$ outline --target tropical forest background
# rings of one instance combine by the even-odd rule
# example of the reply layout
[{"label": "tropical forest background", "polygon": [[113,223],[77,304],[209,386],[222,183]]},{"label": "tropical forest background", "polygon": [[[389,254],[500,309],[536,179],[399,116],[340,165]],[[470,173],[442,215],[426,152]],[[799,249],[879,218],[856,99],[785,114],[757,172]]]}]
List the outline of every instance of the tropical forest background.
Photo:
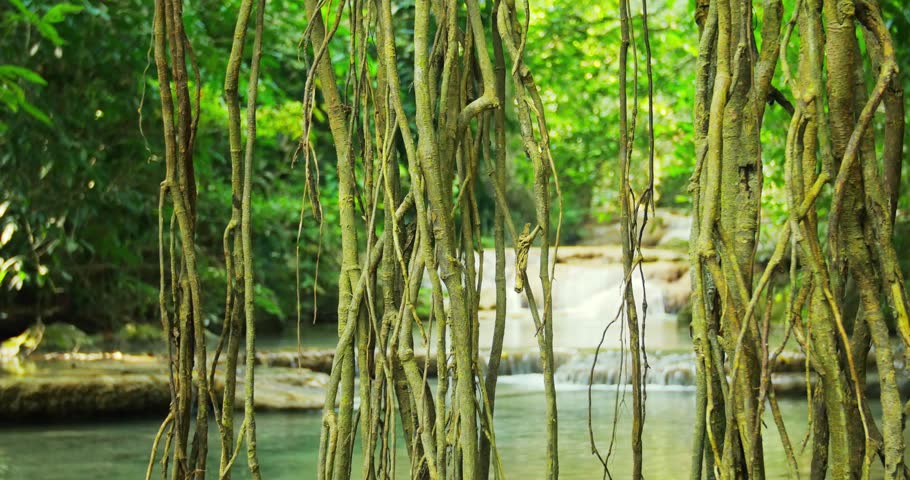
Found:
[{"label": "tropical forest background", "polygon": [[[36,322],[70,324],[89,334],[87,344],[123,337],[158,343],[158,282],[157,197],[164,171],[160,104],[151,56],[152,3],[144,0],[0,0],[0,339],[15,335]],[[337,181],[332,140],[321,104],[316,104],[314,137],[319,161],[318,183],[324,214],[321,226],[301,200],[306,193],[303,165],[296,161],[302,128],[301,98],[308,69],[300,46],[307,19],[300,1],[270,0],[267,13],[259,97],[256,173],[252,205],[258,316],[261,332],[291,332],[298,322],[334,323],[340,233],[337,211]],[[620,32],[618,15],[596,0],[534,2],[526,60],[541,88],[563,197],[562,244],[590,242],[596,225],[615,221],[618,213],[618,49]],[[222,76],[227,62],[239,0],[200,0],[186,3],[186,29],[203,79],[195,167],[199,186],[197,242],[202,280],[205,286],[209,329],[219,331],[225,278],[221,235],[230,215],[230,170]],[[691,204],[687,189],[695,160],[692,120],[697,35],[693,0],[650,1],[650,42],[654,52],[655,170],[658,207],[687,214]],[[765,235],[786,215],[783,187],[783,151],[789,114],[777,103],[768,109],[763,130]],[[516,218],[532,217],[531,166],[524,159],[517,134],[510,141],[508,196]],[[898,0],[881,2],[894,39],[905,90],[910,79],[910,22],[910,9]],[[910,189],[903,188],[899,203],[896,230],[897,252],[910,250]],[[343,56],[351,35],[343,21],[331,51]],[[493,196],[479,192],[480,218],[493,219]],[[411,40],[401,37],[398,62],[413,64]],[[647,117],[646,85],[638,85],[639,125]],[[346,59],[332,59],[339,79],[347,78]],[[398,17],[409,15],[413,1],[395,2]],[[784,81],[776,78],[773,84],[791,99]],[[645,180],[645,160],[632,173]],[[641,38],[636,40],[639,64],[643,61]],[[903,255],[905,276],[910,268],[910,256]],[[766,241],[758,258],[771,255]]]}]

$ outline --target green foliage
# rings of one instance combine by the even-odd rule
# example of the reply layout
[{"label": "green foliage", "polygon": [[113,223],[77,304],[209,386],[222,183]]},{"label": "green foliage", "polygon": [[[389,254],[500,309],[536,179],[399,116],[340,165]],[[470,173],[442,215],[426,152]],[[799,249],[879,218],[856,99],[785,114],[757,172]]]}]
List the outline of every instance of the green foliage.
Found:
[{"label": "green foliage", "polygon": [[43,340],[41,342],[40,347],[43,351],[58,352],[73,352],[85,348],[90,348],[96,345],[96,339],[86,333],[73,325],[65,323],[53,323],[45,327]]},{"label": "green foliage", "polygon": [[16,9],[18,13],[8,13],[7,18],[13,21],[17,20],[35,27],[40,34],[55,45],[60,46],[66,44],[65,40],[61,37],[54,25],[63,22],[67,15],[75,14],[82,11],[83,7],[73,4],[64,2],[51,6],[42,16],[31,9],[21,0],[8,0]]},{"label": "green foliage", "polygon": [[[552,150],[564,196],[566,240],[572,241],[582,234],[575,229],[587,220],[601,221],[618,213],[619,153],[618,59],[620,43],[618,7],[613,4],[590,0],[567,2],[549,0],[532,6],[532,21],[526,59],[540,86],[550,132]],[[697,32],[690,15],[688,2],[677,0],[649,1],[649,15],[654,83],[655,175],[658,202],[665,206],[686,206],[689,202],[686,188],[694,159],[692,140],[692,96],[687,93],[694,84],[694,62]],[[632,85],[632,63],[630,59],[629,88],[630,104],[636,94],[636,152],[647,151],[647,84]],[[647,157],[637,152],[632,163],[632,180],[635,191],[641,191],[648,176]],[[640,78],[645,78],[645,45],[640,37],[634,41]],[[517,163],[517,176],[525,180],[531,175],[532,167]],[[640,6],[633,6],[635,30],[641,29]]]},{"label": "green foliage", "polygon": [[[157,79],[150,58],[152,2],[137,0],[74,0],[54,3],[35,0],[0,0],[7,8],[0,10],[0,305],[0,337],[19,334],[38,317],[64,317],[85,331],[118,331],[123,324],[149,322],[157,329],[158,252],[157,245],[157,194],[163,170]],[[296,324],[298,267],[302,316],[307,319],[318,305],[322,317],[335,314],[338,239],[337,184],[332,143],[323,112],[317,109],[314,134],[325,222],[321,231],[307,207],[298,244],[297,236],[304,182],[303,164],[294,164],[300,133],[300,98],[308,69],[298,44],[306,22],[301,1],[272,0],[266,17],[253,200],[256,306],[266,330]],[[564,242],[582,239],[584,222],[608,220],[618,212],[618,77],[619,25],[617,4],[592,0],[532,2],[531,29],[525,57],[540,87],[550,132],[550,142],[564,197]],[[204,80],[196,155],[199,220],[197,239],[208,325],[215,331],[222,320],[225,283],[222,234],[229,217],[230,175],[222,81],[239,0],[188,2],[186,26]],[[688,208],[688,183],[695,160],[692,119],[696,38],[692,0],[652,0],[649,4],[655,95],[655,171],[658,206]],[[767,111],[763,142],[765,221],[774,225],[785,213],[782,170],[784,133],[790,118],[774,104]],[[529,187],[533,170],[515,138],[509,138],[510,181],[507,194],[518,226],[533,218]],[[638,95],[632,181],[638,192],[646,182],[647,84],[628,85]],[[910,43],[898,40],[910,36],[910,9],[894,0],[881,3],[894,36],[901,71],[910,70]],[[413,62],[413,41],[402,28],[396,41],[400,63]],[[331,51],[343,56],[350,43],[349,26],[343,21]],[[482,218],[492,219],[493,201],[485,185],[477,194]],[[412,78],[401,78],[406,110],[412,113]],[[413,2],[394,2],[396,19],[413,15]],[[643,39],[635,38],[638,66],[643,75],[645,60]],[[340,83],[347,77],[347,62],[334,62]],[[903,213],[910,209],[910,194],[905,187],[899,203]],[[636,31],[640,31],[640,5],[632,5]],[[240,96],[245,97],[247,72],[241,72]],[[789,96],[780,79],[773,83]],[[492,233],[491,220],[482,228]],[[794,3],[786,2],[787,16]]]},{"label": "green foliage", "polygon": [[121,327],[115,334],[116,342],[120,344],[119,349],[133,349],[142,347],[155,349],[160,348],[164,341],[164,335],[159,325],[128,322]]},{"label": "green foliage", "polygon": [[[83,7],[65,2],[54,5],[42,15],[26,6],[22,0],[7,0],[15,7],[15,11],[5,12],[0,29],[5,30],[13,30],[34,27],[42,37],[54,44],[58,48],[66,43],[60,36],[54,25],[64,21],[68,15],[76,14],[82,11]],[[16,115],[20,110],[47,126],[51,126],[50,118],[41,110],[27,100],[25,90],[20,84],[25,83],[46,87],[47,83],[37,72],[21,66],[10,64],[0,64],[0,103],[10,112]],[[0,118],[0,135],[4,134],[8,129],[7,123]]]},{"label": "green foliage", "polygon": [[[11,81],[34,108],[18,106],[0,112],[7,131],[0,133],[0,288],[0,336],[18,333],[36,317],[63,316],[86,331],[117,331],[124,322],[157,322],[158,269],[157,222],[158,185],[164,174],[156,77],[148,56],[153,5],[139,0],[84,0],[80,4],[45,5],[29,0],[12,0],[21,7],[3,13],[0,55],[0,87]],[[303,87],[305,65],[298,59],[297,44],[305,16],[297,2],[279,1],[270,4],[260,96],[253,204],[257,306],[266,329],[280,328],[296,317],[295,254],[303,180],[302,166],[291,166],[300,135],[299,94]],[[230,176],[222,79],[239,1],[187,4],[187,28],[204,80],[196,164],[199,216],[197,238],[209,326],[217,329],[223,314],[224,283],[222,235],[230,214]],[[314,281],[321,234],[310,213],[306,213],[300,240],[301,304],[305,317],[314,309],[313,292],[335,292],[336,267],[332,253],[322,256],[318,287]],[[322,236],[322,252],[333,252],[336,235],[334,160],[323,150],[322,190],[326,221]],[[334,293],[318,297],[324,312],[333,312]],[[314,134],[328,141],[326,128]],[[241,93],[247,88],[242,72]]]}]

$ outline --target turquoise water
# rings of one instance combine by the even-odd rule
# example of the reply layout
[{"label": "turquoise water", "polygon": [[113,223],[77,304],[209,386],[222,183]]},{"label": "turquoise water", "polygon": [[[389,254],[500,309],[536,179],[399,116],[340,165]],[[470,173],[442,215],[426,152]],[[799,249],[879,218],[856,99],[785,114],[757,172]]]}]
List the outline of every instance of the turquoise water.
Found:
[{"label": "turquoise water", "polygon": [[[158,419],[146,419],[44,426],[0,427],[0,479],[80,480],[85,479],[144,479],[151,443],[158,426]],[[539,374],[503,377],[497,394],[496,433],[504,468],[508,478],[523,479],[541,478],[545,460],[544,404]],[[658,479],[686,478],[688,472],[694,402],[693,391],[650,390],[648,394],[644,447],[646,477]],[[314,478],[320,419],[319,413],[262,413],[258,416],[259,450],[264,478],[273,480]],[[584,479],[601,478],[601,467],[590,451],[587,429],[587,392],[584,387],[564,386],[558,393],[559,410],[561,479]],[[630,396],[620,394],[620,414],[611,471],[618,479],[628,476],[631,464],[628,442]],[[607,451],[616,397],[614,389],[598,389],[593,393],[595,426],[601,451]],[[792,441],[798,448],[806,429],[806,401],[798,399],[781,399],[781,406]],[[786,478],[786,466],[777,432],[768,418],[765,436],[765,449],[768,478]],[[247,478],[242,455],[234,478]],[[802,468],[807,469],[810,454],[808,450],[799,458]],[[406,475],[404,461],[398,471]],[[216,450],[211,461],[215,464]]]}]

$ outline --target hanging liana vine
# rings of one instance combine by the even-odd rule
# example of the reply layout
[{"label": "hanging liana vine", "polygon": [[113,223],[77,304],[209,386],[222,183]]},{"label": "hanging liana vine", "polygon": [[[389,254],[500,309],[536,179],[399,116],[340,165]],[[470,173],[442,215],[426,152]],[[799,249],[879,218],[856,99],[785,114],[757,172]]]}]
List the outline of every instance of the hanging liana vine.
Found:
[{"label": "hanging liana vine", "polygon": [[[619,126],[620,204],[620,226],[623,272],[621,303],[615,317],[604,326],[594,357],[588,379],[588,435],[592,453],[603,466],[603,478],[612,478],[610,463],[613,456],[620,412],[620,392],[624,386],[617,384],[612,427],[609,446],[606,453],[602,453],[596,442],[593,413],[593,391],[594,375],[600,352],[609,329],[621,320],[620,327],[621,359],[619,369],[621,379],[626,368],[625,350],[628,344],[630,359],[630,378],[632,398],[632,424],[630,440],[632,455],[632,478],[643,478],[644,453],[642,440],[646,414],[648,360],[645,345],[645,331],[648,305],[641,245],[649,220],[655,213],[654,157],[655,157],[653,76],[647,1],[642,0],[640,18],[641,42],[645,51],[645,66],[648,121],[646,125],[646,162],[644,189],[637,195],[633,185],[633,158],[639,106],[639,85],[638,44],[635,37],[635,27],[629,0],[619,0],[620,35],[619,56]],[[641,299],[640,310],[633,287],[637,270],[641,287]],[[630,47],[632,51],[632,87],[628,85]],[[628,99],[630,90],[634,99],[630,108]]]},{"label": "hanging liana vine", "polygon": [[[300,152],[305,158],[308,198],[319,222],[318,163],[311,136],[319,88],[335,147],[341,246],[337,343],[322,416],[317,479],[394,478],[400,470],[420,479],[504,478],[493,426],[496,388],[505,327],[507,281],[526,297],[535,327],[546,395],[546,479],[559,478],[557,411],[554,373],[552,285],[561,221],[561,196],[540,92],[524,59],[532,11],[529,1],[416,0],[412,8],[383,0],[304,0],[307,24],[301,45],[310,63],[304,88]],[[696,417],[690,478],[765,478],[762,416],[768,407],[783,444],[790,476],[800,477],[794,445],[782,421],[770,373],[791,335],[805,354],[812,455],[810,478],[868,478],[876,460],[890,479],[910,477],[904,458],[905,411],[897,386],[889,323],[895,325],[906,354],[910,351],[910,306],[892,239],[902,160],[904,105],[891,38],[876,0],[797,0],[787,7],[779,1],[697,0],[695,16],[700,31],[694,116],[696,161],[690,186],[694,215],[690,246],[696,385]],[[206,478],[210,411],[220,437],[219,478],[228,479],[244,444],[251,477],[261,478],[257,455],[254,386],[255,338],[251,208],[257,93],[265,18],[265,0],[241,0],[224,83],[231,168],[231,217],[222,237],[227,281],[223,329],[211,359],[207,354],[195,241],[197,193],[193,159],[201,93],[200,71],[184,26],[183,0],[156,0],[153,37],[165,149],[165,176],[159,198],[160,317],[167,337],[171,406],[155,438],[147,473],[175,479]],[[629,0],[619,0],[620,207],[624,275],[620,321],[631,356],[633,478],[643,478],[647,359],[644,336],[648,305],[643,287],[640,309],[632,286],[636,269],[644,288],[642,237],[655,208],[653,80],[647,2],[641,1],[641,18],[633,18]],[[766,109],[775,102],[790,114],[783,163],[788,212],[766,263],[759,265],[756,253],[762,222],[763,159],[761,132]],[[507,108],[512,108],[524,154],[533,169],[534,216],[518,232],[507,202]],[[491,345],[480,345],[478,310],[484,265],[478,192],[483,188],[494,198],[496,312]],[[636,193],[632,180],[639,99],[637,24],[645,52],[648,114],[646,186]],[[255,12],[244,133],[241,129],[240,80],[250,19]],[[867,359],[874,352],[880,386],[881,416],[875,418],[865,391]],[[785,337],[779,348],[771,349],[771,309],[778,292],[784,293]],[[333,37],[345,21],[350,35],[344,68],[336,68]],[[538,247],[540,298],[535,297],[526,268],[534,243]],[[596,447],[589,390],[589,437],[606,477],[614,444],[604,456]],[[242,425],[234,426],[240,360],[244,364]],[[403,430],[408,466],[396,465],[398,426]],[[516,278],[506,279],[507,240],[512,242]],[[553,198],[560,201],[555,233],[551,223]],[[850,294],[860,297],[856,311],[847,307]],[[216,378],[223,355],[223,388]],[[630,47],[633,83],[628,86]],[[362,458],[354,458],[358,436]]]},{"label": "hanging liana vine", "polygon": [[[503,474],[492,427],[496,382],[505,321],[505,287],[506,229],[520,258],[536,239],[539,245],[543,299],[537,300],[529,288],[524,288],[537,329],[547,397],[547,478],[558,478],[557,421],[553,362],[550,240],[560,235],[551,231],[550,210],[551,184],[556,185],[543,106],[531,73],[522,60],[530,13],[527,2],[519,9],[512,0],[482,5],[476,0],[435,2],[417,1],[412,9],[395,7],[389,0],[354,0],[337,3],[305,0],[309,21],[305,34],[313,68],[309,71],[304,96],[304,134],[300,151],[309,157],[316,152],[309,143],[317,79],[320,86],[336,151],[342,240],[342,274],[339,286],[339,340],[327,391],[320,444],[319,479],[347,479],[353,475],[353,447],[359,433],[363,455],[361,471],[364,478],[394,478],[396,422],[403,427],[412,478],[488,478],[490,466],[500,479]],[[506,198],[506,74],[511,74],[515,107],[525,154],[535,168],[535,235],[520,236],[513,225]],[[477,202],[477,189],[489,188],[495,200],[497,310],[489,364],[479,362],[478,305],[482,274],[481,222]],[[351,33],[347,78],[340,84],[330,60],[330,39],[346,19]],[[401,61],[396,41],[405,31],[413,31],[413,66]],[[423,319],[416,311],[425,274],[430,283],[430,315]],[[418,361],[414,350],[434,352],[435,364]],[[355,374],[359,375],[360,408],[354,413]],[[438,377],[434,393],[427,379],[432,368]],[[528,274],[521,268],[517,285],[527,284]],[[412,87],[401,85],[403,74],[414,79]]]},{"label": "hanging liana vine", "polygon": [[[157,0],[155,4],[154,48],[162,110],[166,173],[160,189],[159,222],[160,314],[168,344],[171,401],[169,413],[155,438],[146,477],[151,479],[160,442],[165,440],[160,462],[161,478],[182,479],[204,479],[207,471],[209,411],[213,412],[221,443],[219,478],[227,480],[245,439],[249,469],[253,478],[261,478],[257,455],[254,401],[255,326],[251,210],[252,183],[256,130],[256,101],[264,24],[265,0],[255,1],[255,30],[247,96],[246,142],[244,147],[240,128],[239,76],[250,16],[254,10],[254,0],[244,0],[240,6],[224,87],[229,114],[228,127],[232,175],[231,218],[224,232],[224,249],[227,285],[225,314],[222,332],[209,366],[206,350],[200,282],[195,253],[196,205],[197,196],[193,162],[193,149],[198,126],[201,88],[199,68],[183,24],[183,0]],[[235,445],[234,417],[238,359],[241,341],[245,342],[244,414]],[[218,390],[215,376],[225,344],[224,387]],[[187,71],[188,57],[195,73],[195,97],[191,101]],[[167,236],[164,221],[169,196],[171,209],[170,229]],[[196,416],[190,437],[194,398]],[[172,87],[177,97],[175,109]]]}]

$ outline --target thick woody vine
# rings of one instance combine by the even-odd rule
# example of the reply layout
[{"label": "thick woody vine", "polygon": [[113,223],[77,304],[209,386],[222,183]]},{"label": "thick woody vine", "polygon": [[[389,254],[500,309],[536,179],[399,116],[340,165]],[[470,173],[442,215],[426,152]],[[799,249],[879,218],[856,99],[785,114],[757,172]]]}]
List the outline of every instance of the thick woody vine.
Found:
[{"label": "thick woody vine", "polygon": [[[306,0],[309,23],[305,34],[312,62],[304,98],[304,132],[309,132],[318,79],[334,141],[339,177],[339,204],[342,227],[342,277],[339,288],[339,341],[328,388],[320,443],[318,479],[348,479],[358,462],[365,478],[390,478],[397,469],[406,469],[416,478],[488,478],[491,468],[499,478],[503,474],[492,425],[496,380],[505,322],[505,259],[507,232],[518,257],[525,256],[532,241],[539,245],[543,298],[537,299],[526,285],[529,275],[522,267],[515,285],[526,293],[536,323],[547,394],[547,478],[558,478],[555,389],[553,375],[550,241],[559,235],[551,230],[550,211],[555,164],[550,156],[544,111],[532,74],[522,61],[529,10],[510,1],[482,5],[475,1],[416,2],[413,9],[398,10],[387,0],[342,2],[336,9],[322,8],[321,2]],[[536,235],[518,235],[505,196],[506,127],[504,109],[514,103],[524,150],[535,171],[535,218],[528,219]],[[481,222],[477,201],[478,189],[490,190],[496,202],[495,222],[497,311],[492,345],[478,344],[478,305],[482,274]],[[329,60],[330,39],[342,21],[350,22],[349,77],[340,82]],[[413,31],[413,64],[400,61],[396,40],[403,31]],[[395,460],[395,424],[402,424],[409,465],[397,466]],[[423,276],[430,279],[429,317],[417,315]],[[360,410],[353,412],[355,364],[359,372]],[[433,351],[435,360],[418,361],[415,351]],[[426,378],[432,368],[439,379],[434,392]],[[480,348],[491,348],[490,363],[480,362]],[[404,73],[414,77],[413,90],[400,84]],[[310,136],[305,134],[301,151],[311,156]],[[353,448],[358,436],[363,458],[354,459]],[[513,99],[505,96],[508,78],[512,82]],[[404,95],[413,95],[413,114],[407,106]]]},{"label": "thick woody vine", "polygon": [[[900,169],[904,111],[891,40],[876,1],[798,0],[791,6],[788,21],[782,1],[763,2],[759,49],[751,2],[710,1],[699,1],[696,16],[700,32],[695,118],[697,163],[691,186],[696,215],[692,231],[691,254],[693,277],[693,335],[698,361],[696,431],[693,445],[691,478],[764,478],[761,413],[768,404],[783,444],[791,477],[799,477],[794,444],[784,427],[769,376],[782,349],[770,346],[769,314],[775,289],[786,293],[786,339],[792,335],[807,357],[807,385],[811,371],[821,380],[809,390],[812,453],[811,478],[869,478],[873,461],[882,463],[886,478],[905,478],[903,426],[904,411],[897,388],[888,323],[890,317],[906,347],[908,342],[907,296],[891,238]],[[757,240],[761,224],[762,151],[759,133],[768,103],[777,102],[791,114],[783,162],[789,218],[779,229],[774,251],[755,281]],[[866,362],[873,345],[881,388],[882,416],[877,423],[865,392]],[[780,71],[792,102],[772,85],[775,71]],[[885,106],[881,134],[873,127],[880,106]],[[859,296],[859,309],[848,311],[847,299],[850,294]]]},{"label": "thick woody vine", "polygon": [[[419,0],[402,9],[388,0],[304,1],[307,25],[300,51],[309,61],[303,97],[301,146],[313,211],[319,216],[316,148],[311,143],[314,105],[323,103],[335,148],[341,242],[337,344],[321,422],[317,479],[390,478],[405,470],[411,478],[504,478],[493,426],[498,371],[505,326],[507,285],[525,295],[536,330],[544,381],[546,418],[546,479],[559,478],[556,396],[554,379],[552,286],[560,220],[553,229],[551,203],[561,198],[542,99],[524,58],[531,15],[529,1]],[[904,108],[892,41],[876,0],[821,0],[769,1],[697,0],[695,18],[700,30],[694,117],[696,162],[690,186],[694,213],[689,255],[692,268],[693,342],[696,355],[696,411],[690,478],[765,478],[763,413],[769,410],[784,448],[790,477],[798,477],[797,442],[788,436],[770,377],[784,344],[771,346],[771,307],[778,293],[784,294],[785,342],[792,337],[806,355],[812,478],[869,478],[874,463],[881,463],[886,479],[908,478],[903,430],[907,410],[897,388],[892,328],[910,353],[910,304],[891,237],[901,174]],[[200,73],[183,21],[183,0],[156,0],[153,37],[165,143],[165,174],[158,199],[160,314],[168,345],[171,407],[155,438],[146,478],[206,478],[209,420],[214,418],[220,442],[218,477],[228,479],[245,444],[250,475],[259,479],[254,401],[255,333],[251,203],[256,131],[256,100],[266,1],[240,1],[224,86],[232,176],[231,215],[223,236],[227,284],[222,334],[211,357],[207,352],[195,242],[197,193],[193,154],[199,119]],[[646,1],[633,19],[629,1],[620,0],[620,146],[624,283],[622,312],[631,356],[633,478],[642,478],[647,374],[644,334],[648,302],[638,303],[631,287],[637,270],[643,284],[641,238],[654,207],[653,88]],[[785,108],[790,118],[782,161],[788,210],[766,262],[757,262],[765,160],[761,133],[768,108]],[[507,110],[512,108],[525,160],[533,167],[534,214],[517,230],[506,198]],[[496,309],[492,343],[480,346],[478,312],[484,254],[478,193],[484,190],[494,199]],[[646,186],[636,193],[632,180],[639,93],[637,23],[644,52],[648,105]],[[870,353],[875,357],[883,413],[875,417],[864,387]],[[247,79],[245,132],[241,127],[240,80],[251,17],[255,25]],[[336,69],[333,36],[347,21],[346,69]],[[530,288],[527,260],[531,248],[538,248],[540,299]],[[240,361],[244,364],[242,424],[234,425]],[[407,466],[396,463],[398,425],[403,429]],[[516,258],[516,278],[506,279],[506,250],[512,248]],[[600,455],[589,418],[592,451],[608,470],[609,455]],[[402,37],[413,46],[413,58],[400,56]],[[627,86],[631,47],[633,86]],[[216,388],[218,370],[224,371],[223,388]],[[859,308],[849,308],[851,295],[859,298]],[[430,295],[421,295],[425,276]],[[488,363],[479,353],[489,347]]]},{"label": "thick woody vine", "polygon": [[[168,341],[171,401],[170,410],[155,439],[146,478],[153,478],[157,456],[161,478],[184,479],[203,479],[211,469],[207,464],[209,442],[207,437],[210,412],[216,424],[221,446],[220,460],[217,470],[219,478],[229,479],[235,462],[245,442],[249,469],[253,478],[260,478],[256,444],[254,401],[255,320],[251,214],[251,199],[256,130],[256,101],[264,24],[265,0],[244,0],[240,6],[225,79],[224,91],[229,113],[227,126],[232,173],[231,217],[224,233],[224,251],[227,284],[225,313],[222,332],[212,357],[207,356],[202,307],[202,292],[195,252],[196,208],[197,195],[193,159],[194,142],[197,134],[201,88],[198,65],[184,27],[182,0],[157,0],[155,4],[154,49],[162,111],[166,173],[160,189],[159,218],[160,316]],[[248,82],[245,141],[241,129],[239,94],[239,76],[250,18],[254,11],[255,28]],[[245,344],[244,413],[239,431],[235,432],[234,419],[238,359],[241,343]],[[222,353],[225,358],[223,388],[216,389],[215,375]],[[188,60],[194,72],[194,97],[189,96]],[[171,218],[169,229],[164,221],[169,211]]]}]

